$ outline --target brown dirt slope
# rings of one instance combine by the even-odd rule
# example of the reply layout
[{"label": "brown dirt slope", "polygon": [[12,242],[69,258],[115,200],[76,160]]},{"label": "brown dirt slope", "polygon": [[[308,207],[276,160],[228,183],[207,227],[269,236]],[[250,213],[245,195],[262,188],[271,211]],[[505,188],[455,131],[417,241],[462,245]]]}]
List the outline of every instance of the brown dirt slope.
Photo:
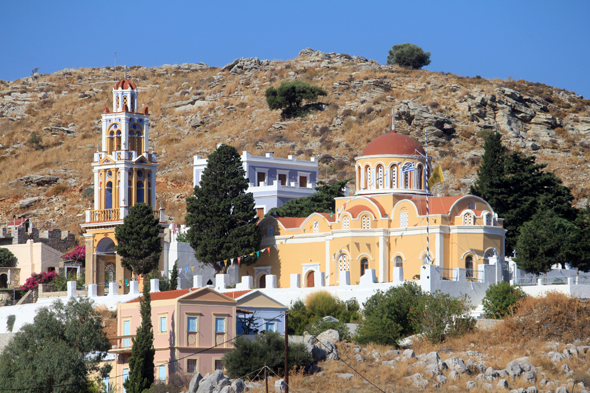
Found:
[{"label": "brown dirt slope", "polygon": [[[150,144],[159,155],[158,197],[171,220],[183,223],[185,211],[184,199],[192,192],[191,166],[193,154],[207,155],[220,141],[257,155],[272,150],[280,158],[294,153],[299,158],[320,157],[322,179],[334,180],[353,176],[354,159],[369,141],[389,129],[391,108],[396,107],[398,131],[423,140],[424,130],[429,134],[429,152],[444,169],[447,182],[435,188],[434,192],[454,195],[467,193],[483,152],[483,142],[490,132],[501,131],[509,148],[533,153],[571,187],[578,203],[587,197],[590,120],[589,101],[574,93],[542,84],[519,81],[462,77],[448,73],[435,73],[423,70],[413,71],[379,64],[361,57],[305,49],[293,60],[281,61],[239,59],[220,69],[201,64],[166,65],[152,68],[134,66],[129,69],[128,78],[134,80],[140,90],[139,104],[149,106],[152,116]],[[58,227],[79,232],[84,210],[91,201],[91,159],[100,141],[100,115],[103,107],[112,105],[112,87],[123,72],[108,67],[100,69],[65,69],[50,75],[39,75],[10,82],[0,81],[0,219],[5,222],[14,215],[28,215],[43,229]],[[294,77],[318,85],[327,90],[321,110],[301,119],[281,121],[279,112],[268,110],[264,97],[264,89]],[[68,187],[64,190],[42,182],[26,181],[25,175],[49,175],[59,177],[58,183]],[[41,197],[38,201],[22,206],[18,202],[29,197]],[[30,140],[34,133],[42,139]]]}]

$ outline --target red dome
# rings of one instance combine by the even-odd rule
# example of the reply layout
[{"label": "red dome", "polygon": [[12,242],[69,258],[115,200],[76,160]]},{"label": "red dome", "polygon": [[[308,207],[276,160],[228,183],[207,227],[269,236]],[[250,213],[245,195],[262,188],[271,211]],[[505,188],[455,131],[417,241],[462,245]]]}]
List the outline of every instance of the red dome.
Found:
[{"label": "red dome", "polygon": [[392,132],[392,133],[385,134],[378,137],[369,143],[363,151],[361,156],[384,155],[417,155],[417,152],[423,155],[426,154],[420,143],[416,140],[408,136]]},{"label": "red dome", "polygon": [[119,81],[118,81],[114,88],[116,89],[123,88],[121,89],[126,90],[130,88],[135,90],[136,89],[136,85],[131,81],[127,79],[123,79]]}]

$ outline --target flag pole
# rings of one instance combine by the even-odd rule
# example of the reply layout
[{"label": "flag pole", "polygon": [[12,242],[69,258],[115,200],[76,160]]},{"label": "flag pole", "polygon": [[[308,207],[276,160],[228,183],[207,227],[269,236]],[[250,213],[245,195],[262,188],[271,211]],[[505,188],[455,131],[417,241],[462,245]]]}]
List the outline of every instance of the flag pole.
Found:
[{"label": "flag pole", "polygon": [[425,180],[424,178],[427,193],[426,194],[426,210],[427,216],[426,214],[427,244],[427,264],[431,264],[430,254],[429,247],[429,194],[430,192],[428,180],[429,165],[427,149],[428,148],[427,137],[427,133],[426,128],[424,128],[425,144],[425,153],[426,163],[424,173]]}]

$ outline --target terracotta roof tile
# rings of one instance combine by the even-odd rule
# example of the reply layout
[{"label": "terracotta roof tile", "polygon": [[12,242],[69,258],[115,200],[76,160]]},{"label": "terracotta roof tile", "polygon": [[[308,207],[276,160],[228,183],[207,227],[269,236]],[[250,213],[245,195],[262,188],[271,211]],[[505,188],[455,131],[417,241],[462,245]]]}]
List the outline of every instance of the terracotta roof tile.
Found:
[{"label": "terracotta roof tile", "polygon": [[391,133],[385,134],[378,137],[369,143],[365,148],[361,154],[361,156],[381,155],[418,155],[418,153],[425,155],[422,145],[416,140],[408,136],[407,136],[393,132]]}]

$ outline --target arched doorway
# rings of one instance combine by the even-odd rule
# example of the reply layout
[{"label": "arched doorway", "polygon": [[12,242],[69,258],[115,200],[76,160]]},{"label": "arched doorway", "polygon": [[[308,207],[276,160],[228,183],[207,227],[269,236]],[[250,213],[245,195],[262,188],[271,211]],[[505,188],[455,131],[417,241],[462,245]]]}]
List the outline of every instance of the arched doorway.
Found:
[{"label": "arched doorway", "polygon": [[110,262],[109,262],[105,264],[105,283],[115,282],[116,267],[114,263]]},{"label": "arched doorway", "polygon": [[474,274],[473,273],[473,257],[471,256],[467,256],[465,259],[466,278],[473,278]]},{"label": "arched doorway", "polygon": [[4,274],[0,274],[0,288],[7,288],[8,286],[8,279],[7,274],[3,273]]},{"label": "arched doorway", "polygon": [[266,286],[266,274],[261,274],[258,279],[258,288],[265,288]]},{"label": "arched doorway", "polygon": [[360,265],[361,273],[361,277],[365,275],[366,270],[370,269],[369,268],[369,263],[367,258],[363,258],[361,261]]},{"label": "arched doorway", "polygon": [[101,239],[97,245],[96,254],[99,255],[114,255],[115,253],[115,244],[113,240],[110,238],[106,237],[102,239]]},{"label": "arched doorway", "polygon": [[306,287],[313,287],[315,286],[314,275],[314,271],[310,271],[307,275],[306,280]]}]

